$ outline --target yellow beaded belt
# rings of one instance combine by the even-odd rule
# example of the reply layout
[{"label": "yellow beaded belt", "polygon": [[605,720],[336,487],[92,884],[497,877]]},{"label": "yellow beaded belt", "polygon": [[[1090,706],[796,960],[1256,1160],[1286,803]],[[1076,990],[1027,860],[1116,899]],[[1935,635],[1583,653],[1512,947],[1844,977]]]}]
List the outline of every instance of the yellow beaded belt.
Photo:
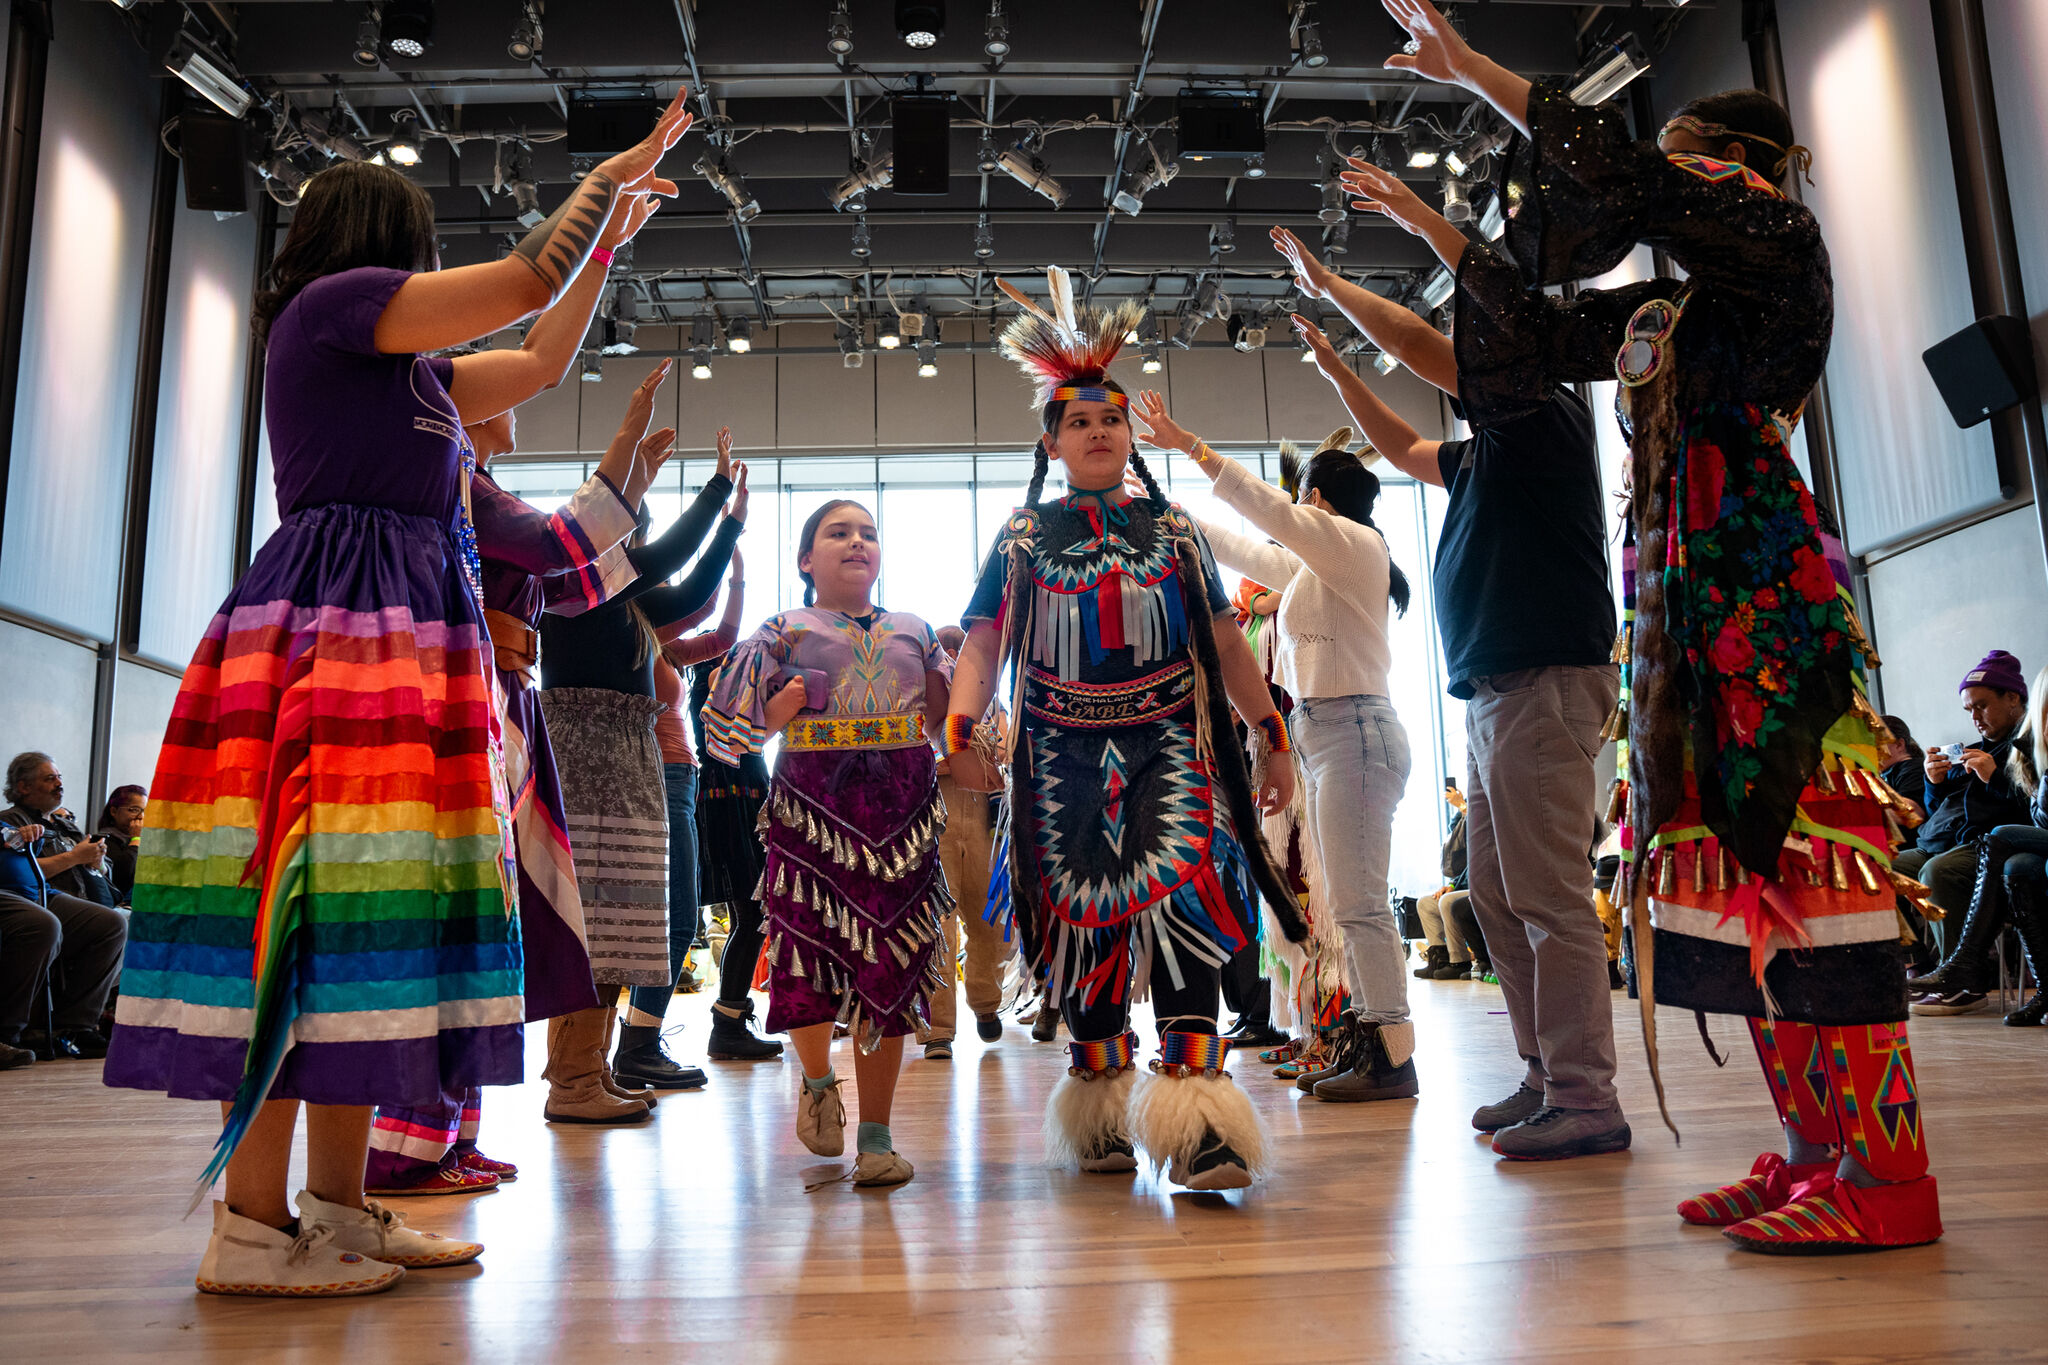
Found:
[{"label": "yellow beaded belt", "polygon": [[856,748],[888,749],[913,747],[926,743],[923,712],[865,715],[799,716],[783,732],[783,749],[793,751]]}]

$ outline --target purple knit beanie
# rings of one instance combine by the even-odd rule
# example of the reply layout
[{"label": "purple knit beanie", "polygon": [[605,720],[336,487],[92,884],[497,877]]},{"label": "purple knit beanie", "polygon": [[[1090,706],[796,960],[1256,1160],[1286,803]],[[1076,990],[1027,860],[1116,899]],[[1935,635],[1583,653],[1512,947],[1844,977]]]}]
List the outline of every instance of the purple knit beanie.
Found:
[{"label": "purple knit beanie", "polygon": [[2020,662],[2011,654],[2001,650],[1993,650],[1965,675],[1958,688],[1959,693],[1975,686],[1979,686],[2017,694],[2024,698],[2028,691]]}]

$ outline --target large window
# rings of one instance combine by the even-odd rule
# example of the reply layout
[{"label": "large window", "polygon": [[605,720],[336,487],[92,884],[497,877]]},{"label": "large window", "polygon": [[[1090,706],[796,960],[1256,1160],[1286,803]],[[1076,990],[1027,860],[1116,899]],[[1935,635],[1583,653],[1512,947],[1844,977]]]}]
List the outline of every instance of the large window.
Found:
[{"label": "large window", "polygon": [[[747,600],[741,623],[743,636],[769,616],[802,604],[796,551],[804,519],[834,497],[856,499],[877,516],[883,547],[877,600],[891,609],[915,614],[938,626],[959,621],[986,555],[1007,516],[1023,499],[1032,469],[1029,455],[993,454],[750,459],[748,531],[739,544],[746,559]],[[1441,797],[1446,776],[1464,776],[1463,704],[1446,695],[1428,577],[1445,500],[1444,491],[1411,482],[1382,465],[1383,490],[1376,516],[1394,559],[1409,577],[1413,597],[1406,616],[1391,620],[1392,670],[1389,692],[1408,732],[1414,762],[1408,787],[1396,817],[1391,881],[1399,894],[1420,895],[1440,885],[1440,850],[1450,814]],[[1211,494],[1208,479],[1184,456],[1150,453],[1147,462],[1170,496],[1201,518],[1242,530],[1243,520]],[[539,508],[552,511],[588,474],[591,464],[508,464],[493,469],[499,484]],[[711,460],[671,461],[648,496],[655,531],[670,525],[714,471]],[[1272,452],[1234,452],[1268,479],[1278,476]],[[1063,487],[1054,469],[1043,496],[1058,496]],[[1225,571],[1225,590],[1235,590],[1236,576]]]}]

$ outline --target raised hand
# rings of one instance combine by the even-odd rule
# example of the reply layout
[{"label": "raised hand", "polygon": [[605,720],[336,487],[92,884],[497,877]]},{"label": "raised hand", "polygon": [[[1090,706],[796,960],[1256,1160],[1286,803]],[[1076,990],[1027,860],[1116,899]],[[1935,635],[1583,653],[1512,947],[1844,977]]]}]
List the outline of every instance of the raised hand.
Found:
[{"label": "raised hand", "polygon": [[650,133],[634,147],[610,157],[597,168],[615,180],[624,192],[649,191],[673,198],[679,192],[672,182],[656,177],[654,173],[662,157],[692,126],[693,118],[688,109],[689,88],[685,85],[681,87]]},{"label": "raised hand", "polygon": [[716,474],[729,480],[733,478],[734,463],[732,458],[733,438],[729,427],[721,427],[715,439],[717,454]]},{"label": "raised hand", "polygon": [[628,194],[616,203],[599,241],[599,246],[608,250],[614,250],[635,237],[640,229],[659,207],[662,198],[655,192],[648,190]]},{"label": "raised hand", "polygon": [[733,465],[735,489],[727,514],[734,520],[743,524],[746,520],[749,504],[748,469],[744,461]]},{"label": "raised hand", "polygon": [[673,427],[664,427],[644,437],[636,447],[636,468],[633,478],[638,491],[629,499],[636,503],[652,485],[660,470],[673,455],[677,433]]},{"label": "raised hand", "polygon": [[1471,48],[1429,0],[1381,0],[1387,11],[1410,36],[1405,52],[1388,57],[1383,65],[1388,69],[1407,70],[1432,81],[1449,84],[1461,83],[1474,55]]},{"label": "raised hand", "polygon": [[1156,391],[1146,390],[1141,392],[1137,409],[1131,414],[1150,430],[1138,432],[1139,440],[1157,448],[1190,452],[1196,444],[1196,437],[1171,419],[1162,396]]},{"label": "raised hand", "polygon": [[1340,179],[1347,193],[1354,195],[1353,208],[1383,214],[1409,232],[1420,235],[1428,217],[1436,213],[1398,177],[1362,158],[1347,158],[1348,170],[1341,173]]},{"label": "raised hand", "polygon": [[731,554],[730,563],[729,582],[735,586],[744,582],[743,556],[739,547],[736,544]]},{"label": "raised hand", "polygon": [[1296,289],[1307,298],[1327,298],[1333,273],[1289,229],[1275,226],[1269,233],[1274,246],[1286,260],[1295,277]]},{"label": "raised hand", "polygon": [[1296,331],[1310,349],[1321,372],[1327,377],[1332,377],[1346,366],[1325,333],[1311,321],[1299,314],[1291,314],[1291,318]]},{"label": "raised hand", "polygon": [[[625,494],[636,487],[643,493],[652,481],[654,469],[642,469],[641,448],[647,439],[656,393],[672,369],[673,359],[661,360],[635,390],[620,426],[608,446],[598,470]],[[674,434],[671,429],[667,437],[672,443]],[[637,504],[636,496],[627,500]]]}]

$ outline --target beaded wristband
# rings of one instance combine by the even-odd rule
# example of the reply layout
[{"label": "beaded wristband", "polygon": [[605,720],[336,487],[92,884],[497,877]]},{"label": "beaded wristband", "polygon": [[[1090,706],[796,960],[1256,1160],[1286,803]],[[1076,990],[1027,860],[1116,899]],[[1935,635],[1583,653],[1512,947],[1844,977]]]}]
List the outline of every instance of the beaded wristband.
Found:
[{"label": "beaded wristband", "polygon": [[1138,1042],[1137,1034],[1127,1032],[1121,1036],[1103,1040],[1069,1043],[1069,1050],[1071,1059],[1070,1074],[1076,1076],[1117,1075],[1133,1066]]},{"label": "beaded wristband", "polygon": [[975,723],[974,718],[960,713],[950,713],[945,719],[941,745],[943,753],[949,756],[971,748]]},{"label": "beaded wristband", "polygon": [[1292,747],[1285,719],[1276,711],[1258,720],[1256,724],[1265,734],[1271,751],[1278,753],[1291,752]]},{"label": "beaded wristband", "polygon": [[600,246],[592,250],[589,260],[608,268],[614,260],[614,254],[613,250]]}]

